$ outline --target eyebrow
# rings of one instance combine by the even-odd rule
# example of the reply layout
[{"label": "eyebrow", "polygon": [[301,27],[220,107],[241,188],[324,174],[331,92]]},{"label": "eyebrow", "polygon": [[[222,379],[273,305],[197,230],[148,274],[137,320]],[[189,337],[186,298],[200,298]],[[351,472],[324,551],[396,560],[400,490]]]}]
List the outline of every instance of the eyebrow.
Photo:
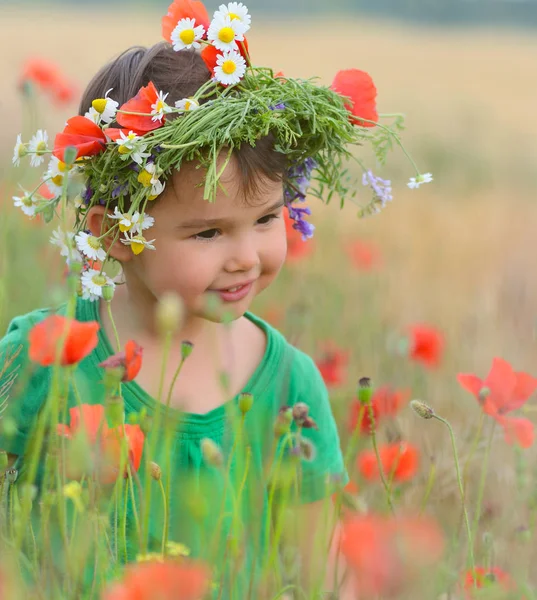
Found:
[{"label": "eyebrow", "polygon": [[[196,219],[185,222],[178,225],[178,229],[195,229],[212,228],[225,225],[230,223],[231,219],[225,218],[220,219]],[[282,198],[272,205],[263,210],[263,216],[278,209],[284,205],[284,199]]]}]

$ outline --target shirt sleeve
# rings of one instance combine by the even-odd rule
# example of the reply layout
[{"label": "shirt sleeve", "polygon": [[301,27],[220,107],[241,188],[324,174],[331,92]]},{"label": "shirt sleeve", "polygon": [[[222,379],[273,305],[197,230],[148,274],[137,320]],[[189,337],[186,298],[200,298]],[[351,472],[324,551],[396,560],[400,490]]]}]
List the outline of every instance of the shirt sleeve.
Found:
[{"label": "shirt sleeve", "polygon": [[328,392],[321,375],[312,359],[302,354],[304,362],[301,369],[301,384],[297,390],[296,401],[305,403],[309,408],[309,415],[317,425],[318,429],[312,428],[302,429],[302,437],[311,443],[312,454],[309,460],[303,458],[302,463],[302,473],[300,489],[300,502],[309,503],[321,500],[332,494],[336,488],[349,482],[344,463],[337,426],[331,408]]},{"label": "shirt sleeve", "polygon": [[49,382],[49,369],[33,364],[28,357],[28,334],[33,325],[46,316],[43,311],[36,312],[16,318],[10,323],[6,334],[0,341],[0,450],[20,456],[24,454],[28,437],[35,422],[37,414],[46,398]]}]

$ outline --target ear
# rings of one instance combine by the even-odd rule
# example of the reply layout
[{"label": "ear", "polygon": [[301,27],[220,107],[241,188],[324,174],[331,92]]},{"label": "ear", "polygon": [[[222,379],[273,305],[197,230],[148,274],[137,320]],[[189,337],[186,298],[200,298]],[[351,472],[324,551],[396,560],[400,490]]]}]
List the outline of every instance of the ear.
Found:
[{"label": "ear", "polygon": [[[87,213],[86,218],[86,226],[93,236],[100,237],[113,226],[115,222],[107,218],[107,212],[104,206],[97,205],[90,208]],[[110,250],[110,256],[121,263],[125,263],[131,260],[134,256],[129,246],[122,244],[118,235],[122,235],[117,227],[103,239],[102,243],[106,251]]]}]

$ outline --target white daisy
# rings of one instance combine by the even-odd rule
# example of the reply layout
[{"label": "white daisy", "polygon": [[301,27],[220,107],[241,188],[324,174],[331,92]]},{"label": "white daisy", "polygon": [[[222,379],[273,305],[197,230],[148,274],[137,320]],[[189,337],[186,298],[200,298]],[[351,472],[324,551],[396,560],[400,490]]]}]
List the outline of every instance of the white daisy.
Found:
[{"label": "white daisy", "polygon": [[196,26],[195,19],[189,18],[182,18],[171,33],[171,42],[175,51],[180,51],[186,49],[193,48],[197,49],[201,47],[200,41],[203,37],[205,33],[205,28],[201,25]]},{"label": "white daisy", "polygon": [[71,261],[83,262],[82,256],[76,248],[74,241],[75,235],[73,232],[64,232],[60,226],[57,229],[53,231],[50,239],[50,243],[60,248],[60,255],[65,257]]},{"label": "white daisy", "polygon": [[152,243],[156,240],[155,239],[149,240],[151,241],[146,240],[144,236],[140,234],[130,236],[126,234],[124,239],[120,239],[122,243],[130,246],[132,251],[136,255],[140,254],[145,248],[153,250],[156,248]]},{"label": "white daisy", "polygon": [[26,144],[22,143],[21,134],[18,134],[16,142],[14,149],[12,162],[16,166],[20,166],[20,159],[27,155]]},{"label": "white daisy", "polygon": [[145,152],[147,144],[143,142],[143,137],[136,135],[132,130],[125,134],[122,130],[120,133],[120,137],[115,141],[118,145],[118,151],[122,160],[130,159],[140,165],[142,164],[144,158],[148,158],[151,154]]},{"label": "white daisy", "polygon": [[104,286],[108,285],[115,289],[115,284],[112,279],[105,274],[95,269],[90,268],[84,271],[81,276],[82,292],[82,298],[94,301],[102,297],[103,293],[102,290]]},{"label": "white daisy", "polygon": [[242,56],[236,51],[231,51],[217,56],[217,65],[214,70],[214,76],[219,82],[225,85],[230,85],[238,83],[244,75],[246,70],[246,62]]},{"label": "white daisy", "polygon": [[14,206],[20,207],[24,214],[31,217],[35,216],[37,206],[37,202],[30,194],[26,193],[21,197],[13,196]]},{"label": "white daisy", "polygon": [[92,101],[92,105],[89,110],[85,113],[85,117],[93,121],[98,125],[102,123],[109,124],[115,119],[116,113],[120,103],[112,99],[108,95],[112,90],[114,88],[110,88],[106,93],[104,98],[96,99]]},{"label": "white daisy", "polygon": [[44,155],[48,150],[48,135],[46,131],[40,129],[36,133],[31,139],[28,145],[28,153],[31,153],[31,166],[38,166],[42,164],[44,160]]},{"label": "white daisy", "polygon": [[153,200],[162,193],[165,187],[165,184],[159,180],[158,175],[156,171],[156,165],[153,163],[147,163],[144,169],[139,172],[137,180],[145,187],[151,187],[151,192],[149,196],[149,200]]},{"label": "white daisy", "polygon": [[60,161],[56,156],[52,156],[49,162],[47,170],[45,174],[46,184],[51,193],[56,197],[62,194],[65,174],[69,177],[70,173],[72,167],[67,166],[64,162]]},{"label": "white daisy", "polygon": [[88,258],[92,260],[104,261],[106,258],[106,253],[99,239],[92,235],[82,231],[77,234],[75,238],[76,244],[79,251]]},{"label": "white daisy", "polygon": [[195,99],[191,98],[185,98],[175,102],[175,107],[185,112],[190,111],[197,109],[200,105]]},{"label": "white daisy", "polygon": [[238,20],[244,28],[243,34],[250,28],[251,21],[251,17],[248,12],[248,8],[240,2],[230,2],[227,6],[223,4],[219,6],[219,10],[215,12],[213,18],[229,16],[232,20]]},{"label": "white daisy", "polygon": [[168,93],[165,94],[161,91],[160,91],[154,104],[151,105],[152,111],[151,110],[152,117],[152,121],[162,121],[166,113],[170,112],[171,107],[165,103]]},{"label": "white daisy", "polygon": [[119,219],[119,223],[118,223],[120,231],[124,232],[128,231],[134,227],[133,217],[128,213],[121,213],[116,205],[114,209],[114,214],[109,215],[109,218],[114,219]]},{"label": "white daisy", "polygon": [[134,224],[133,232],[136,232],[141,234],[144,230],[148,229],[153,226],[155,221],[154,218],[144,213],[135,212],[132,217],[132,220]]},{"label": "white daisy", "polygon": [[411,178],[407,185],[411,189],[415,189],[419,188],[421,184],[428,183],[433,181],[433,177],[431,173],[424,173],[426,174],[421,174],[416,177]]},{"label": "white daisy", "polygon": [[217,49],[224,52],[238,49],[237,41],[244,41],[244,28],[240,21],[236,19],[232,19],[228,16],[215,15],[215,17],[211,23],[208,32],[208,39]]}]

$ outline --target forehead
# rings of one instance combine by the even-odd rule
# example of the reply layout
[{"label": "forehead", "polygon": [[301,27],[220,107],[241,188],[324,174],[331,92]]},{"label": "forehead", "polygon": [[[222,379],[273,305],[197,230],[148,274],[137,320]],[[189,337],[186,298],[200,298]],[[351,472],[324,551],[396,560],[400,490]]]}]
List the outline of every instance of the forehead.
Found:
[{"label": "forehead", "polygon": [[[204,199],[205,170],[195,162],[184,163],[179,171],[174,171],[168,180],[168,184],[165,191],[158,204],[166,204],[166,211],[170,210],[186,219],[194,216],[198,218],[215,219],[235,214],[257,212],[281,199],[283,195],[283,186],[281,181],[272,181],[266,178],[260,178],[256,180],[250,193],[246,194],[244,188],[241,174],[236,159],[232,156],[225,168],[220,179],[220,186],[217,192],[215,202],[209,202]],[[221,158],[216,169],[222,169],[225,158]]]}]

